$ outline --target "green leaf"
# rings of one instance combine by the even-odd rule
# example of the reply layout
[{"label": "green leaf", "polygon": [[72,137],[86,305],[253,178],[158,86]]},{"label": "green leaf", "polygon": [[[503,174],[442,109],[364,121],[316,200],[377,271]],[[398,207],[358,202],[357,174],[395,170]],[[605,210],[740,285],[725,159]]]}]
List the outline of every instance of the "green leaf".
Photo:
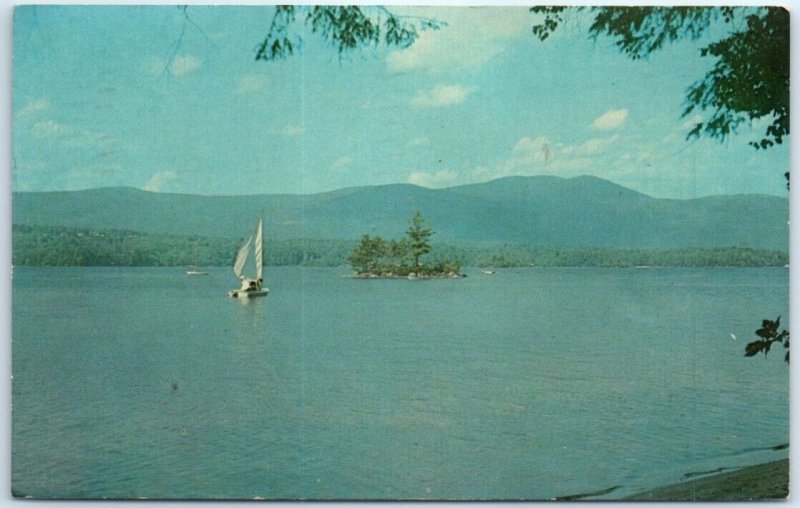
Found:
[{"label": "green leaf", "polygon": [[745,356],[750,357],[757,355],[763,348],[764,342],[758,341],[756,342],[752,342],[746,345],[746,349]]}]

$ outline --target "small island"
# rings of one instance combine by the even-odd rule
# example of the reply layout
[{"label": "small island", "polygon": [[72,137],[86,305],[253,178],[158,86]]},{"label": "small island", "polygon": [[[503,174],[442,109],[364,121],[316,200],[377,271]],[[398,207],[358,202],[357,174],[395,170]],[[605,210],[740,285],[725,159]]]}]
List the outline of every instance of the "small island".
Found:
[{"label": "small island", "polygon": [[432,248],[428,239],[434,234],[433,230],[425,226],[422,214],[418,210],[411,220],[410,226],[406,231],[406,238],[399,240],[385,240],[379,236],[363,235],[360,242],[348,256],[348,261],[356,271],[354,278],[388,278],[407,279],[430,278],[460,278],[466,276],[461,273],[461,262],[456,260],[438,262],[434,264],[424,264],[421,257],[431,252]]}]

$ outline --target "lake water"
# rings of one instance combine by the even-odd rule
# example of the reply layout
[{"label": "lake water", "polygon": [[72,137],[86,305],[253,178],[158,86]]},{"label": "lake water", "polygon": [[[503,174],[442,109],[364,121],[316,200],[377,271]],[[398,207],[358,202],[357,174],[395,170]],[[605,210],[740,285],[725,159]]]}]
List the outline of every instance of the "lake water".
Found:
[{"label": "lake water", "polygon": [[38,497],[251,499],[545,499],[615,488],[606,498],[683,480],[686,475],[787,457],[787,450],[770,450],[789,441],[789,372],[780,347],[767,357],[745,358],[742,351],[763,318],[788,317],[788,269],[508,269],[488,277],[473,269],[465,280],[350,280],[345,269],[266,268],[269,297],[250,301],[231,300],[225,292],[237,286],[230,269],[213,269],[208,277],[186,277],[180,268],[15,268],[13,276],[13,367],[12,486],[16,494]]}]

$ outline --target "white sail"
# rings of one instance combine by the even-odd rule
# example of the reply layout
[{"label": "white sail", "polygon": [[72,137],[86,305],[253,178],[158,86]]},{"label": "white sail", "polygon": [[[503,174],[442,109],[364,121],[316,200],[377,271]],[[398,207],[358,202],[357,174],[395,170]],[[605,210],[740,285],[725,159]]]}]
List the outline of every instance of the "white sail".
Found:
[{"label": "white sail", "polygon": [[[263,285],[262,275],[263,269],[263,218],[259,218],[257,226],[254,232],[238,251],[234,265],[234,273],[240,280],[240,288],[228,291],[229,296],[237,298],[244,298],[263,297],[268,295],[269,289]],[[249,256],[251,242],[253,245],[253,251],[256,268],[256,279],[251,279],[242,275]]]},{"label": "white sail", "polygon": [[256,279],[262,279],[263,265],[263,219],[260,218],[255,233],[255,240],[254,249],[256,269]]},{"label": "white sail", "polygon": [[237,278],[241,278],[243,268],[248,256],[249,248],[250,244],[252,240],[252,235],[239,250],[237,254],[234,266],[234,272]]}]

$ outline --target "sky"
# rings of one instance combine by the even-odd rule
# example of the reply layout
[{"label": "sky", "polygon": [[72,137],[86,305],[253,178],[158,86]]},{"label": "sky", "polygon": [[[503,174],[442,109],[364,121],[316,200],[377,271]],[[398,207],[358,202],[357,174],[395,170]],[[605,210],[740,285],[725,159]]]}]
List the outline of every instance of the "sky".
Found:
[{"label": "sky", "polygon": [[787,196],[783,174],[789,167],[789,143],[766,150],[754,150],[747,142],[759,139],[767,124],[747,125],[725,142],[684,139],[698,117],[682,117],[686,88],[704,75],[714,62],[698,54],[703,42],[681,41],[636,62],[619,53],[609,38],[590,39],[586,33],[587,17],[576,16],[544,43],[531,34],[534,18],[525,7],[391,7],[398,14],[434,18],[447,24],[438,31],[425,31],[409,49],[370,47],[340,56],[334,48],[308,33],[301,52],[283,61],[255,61],[255,47],[265,36],[274,12],[271,7],[250,7],[98,6],[53,5],[17,7],[14,16],[12,105],[12,188],[16,191],[70,190],[124,185],[156,192],[221,195],[323,192],[351,186],[408,183],[434,188],[482,182],[511,175],[597,176],[655,197],[683,199],[716,194],[759,193]]}]

